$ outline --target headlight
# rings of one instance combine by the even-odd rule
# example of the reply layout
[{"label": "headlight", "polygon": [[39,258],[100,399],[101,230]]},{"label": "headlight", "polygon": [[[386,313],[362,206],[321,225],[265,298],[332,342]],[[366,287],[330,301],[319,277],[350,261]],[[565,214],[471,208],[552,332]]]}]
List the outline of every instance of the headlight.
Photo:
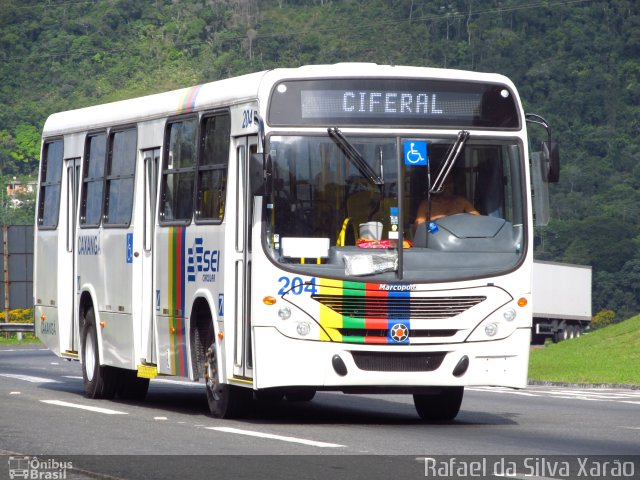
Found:
[{"label": "headlight", "polygon": [[278,311],[278,315],[282,320],[286,320],[291,317],[291,309],[287,306],[283,307],[281,307]]},{"label": "headlight", "polygon": [[487,336],[492,337],[496,335],[498,331],[498,325],[495,323],[488,323],[485,327],[485,332]]},{"label": "headlight", "polygon": [[516,317],[517,315],[516,311],[512,308],[509,308],[503,312],[503,316],[505,320],[509,322],[513,321]]},{"label": "headlight", "polygon": [[297,333],[301,336],[307,336],[310,332],[311,328],[309,323],[303,322],[299,322],[296,327],[296,329]]}]

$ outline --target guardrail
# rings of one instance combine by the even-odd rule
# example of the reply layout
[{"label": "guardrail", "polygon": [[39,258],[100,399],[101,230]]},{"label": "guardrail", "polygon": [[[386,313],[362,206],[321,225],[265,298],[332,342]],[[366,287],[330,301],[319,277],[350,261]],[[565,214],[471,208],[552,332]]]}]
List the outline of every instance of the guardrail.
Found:
[{"label": "guardrail", "polygon": [[31,333],[35,331],[34,324],[32,323],[0,323],[0,332],[11,332],[9,333],[18,332],[27,332]]}]

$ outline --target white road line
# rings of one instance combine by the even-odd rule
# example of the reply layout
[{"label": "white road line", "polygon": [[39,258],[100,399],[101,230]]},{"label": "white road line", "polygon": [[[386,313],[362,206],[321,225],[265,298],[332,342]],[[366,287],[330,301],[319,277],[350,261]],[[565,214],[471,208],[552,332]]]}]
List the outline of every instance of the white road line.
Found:
[{"label": "white road line", "polygon": [[11,378],[26,381],[33,383],[60,383],[59,381],[51,379],[39,377],[25,375],[15,374],[8,374],[0,373],[0,376],[8,378]]},{"label": "white road line", "polygon": [[55,400],[41,400],[41,402],[52,405],[68,407],[80,409],[94,412],[112,415],[119,414],[126,415],[127,412],[118,411],[99,407],[90,406]]},{"label": "white road line", "polygon": [[521,391],[501,389],[489,387],[466,387],[465,390],[472,391],[486,392],[499,393],[505,393],[515,395],[528,396],[535,397],[540,396],[539,394]]},{"label": "white road line", "polygon": [[227,427],[207,427],[207,429],[218,431],[226,433],[231,433],[276,440],[313,446],[323,448],[335,448],[344,447],[344,445],[322,442],[299,438],[271,434],[253,431],[244,430]]},{"label": "white road line", "polygon": [[636,404],[640,405],[640,401],[632,401],[622,400],[620,401],[619,402],[619,403]]}]

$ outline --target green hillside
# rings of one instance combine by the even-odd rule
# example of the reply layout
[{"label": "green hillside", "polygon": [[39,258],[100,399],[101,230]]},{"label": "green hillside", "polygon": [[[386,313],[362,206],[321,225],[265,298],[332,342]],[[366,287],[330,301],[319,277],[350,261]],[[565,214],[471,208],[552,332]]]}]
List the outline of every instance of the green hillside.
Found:
[{"label": "green hillside", "polygon": [[[633,0],[185,0],[0,0],[0,180],[36,174],[40,132],[46,118],[53,112],[162,91],[269,68],[352,61],[453,68],[506,74],[516,83],[526,110],[548,118],[561,145],[562,165],[561,182],[551,190],[552,224],[536,233],[536,257],[594,266],[593,312],[611,308],[620,320],[640,312],[640,2]],[[2,220],[12,221],[18,210],[2,209]],[[25,199],[27,207],[33,209],[33,199]],[[31,222],[32,212],[21,217]]]},{"label": "green hillside", "polygon": [[529,379],[536,380],[577,383],[640,384],[640,315],[619,323],[603,328],[578,338],[550,345],[545,348],[532,351],[530,360]]}]

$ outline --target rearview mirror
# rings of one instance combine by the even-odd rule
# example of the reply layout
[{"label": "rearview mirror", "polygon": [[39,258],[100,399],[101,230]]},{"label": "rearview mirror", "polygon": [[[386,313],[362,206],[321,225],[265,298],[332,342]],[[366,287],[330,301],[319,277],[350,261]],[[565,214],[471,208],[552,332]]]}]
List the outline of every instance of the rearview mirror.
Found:
[{"label": "rearview mirror", "polygon": [[547,183],[556,183],[559,181],[560,171],[560,166],[559,145],[553,141],[549,143],[545,142],[543,144],[543,164],[545,179]]},{"label": "rearview mirror", "polygon": [[251,155],[249,163],[249,178],[251,191],[254,196],[267,196],[271,195],[272,189],[272,167],[271,156],[260,153],[255,153]]}]

